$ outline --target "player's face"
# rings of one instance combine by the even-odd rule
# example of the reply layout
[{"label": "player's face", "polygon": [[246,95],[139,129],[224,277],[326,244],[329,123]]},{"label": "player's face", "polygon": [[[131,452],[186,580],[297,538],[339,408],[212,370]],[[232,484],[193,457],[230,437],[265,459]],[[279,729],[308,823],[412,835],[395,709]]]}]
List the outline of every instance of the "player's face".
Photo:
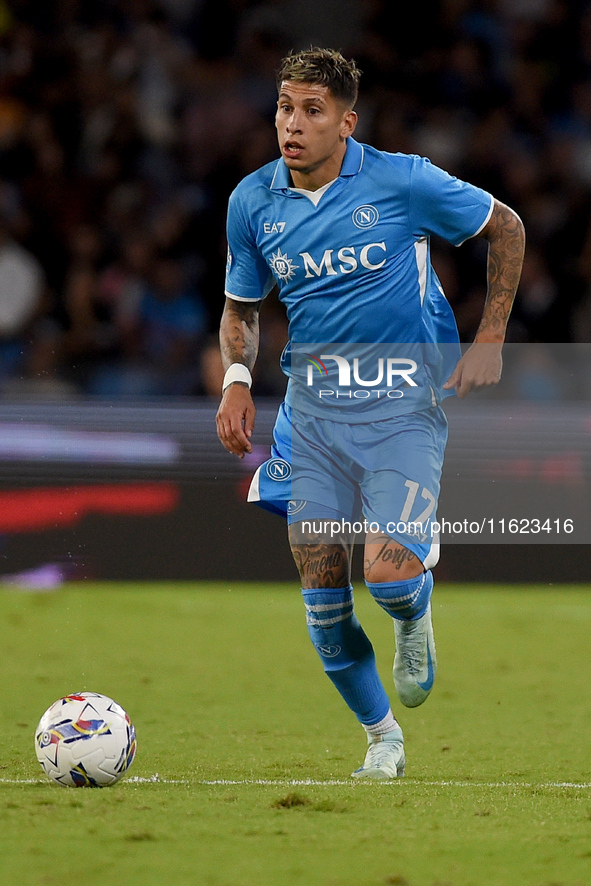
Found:
[{"label": "player's face", "polygon": [[281,153],[296,186],[317,188],[337,177],[339,173],[346,148],[346,139],[354,130],[357,120],[357,114],[335,98],[327,87],[311,84],[283,80],[281,85],[276,116],[276,125]]}]

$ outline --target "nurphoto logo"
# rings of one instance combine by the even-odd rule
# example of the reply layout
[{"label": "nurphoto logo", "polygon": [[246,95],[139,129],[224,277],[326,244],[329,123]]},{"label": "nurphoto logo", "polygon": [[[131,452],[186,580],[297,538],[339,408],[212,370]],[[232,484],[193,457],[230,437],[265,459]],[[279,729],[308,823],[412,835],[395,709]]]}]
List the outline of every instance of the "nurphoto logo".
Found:
[{"label": "nurphoto logo", "polygon": [[[359,363],[359,358],[355,357],[352,361],[338,354],[322,354],[318,356],[311,354],[304,354],[308,361],[306,386],[314,387],[315,369],[322,381],[330,375],[325,361],[334,361],[338,371],[338,387],[348,390],[318,390],[319,399],[331,397],[344,397],[360,399],[367,399],[374,395],[378,399],[383,396],[393,399],[401,399],[404,395],[403,389],[394,386],[402,381],[412,387],[419,387],[412,377],[418,368],[417,361],[407,358],[379,357],[369,377],[362,378]],[[356,390],[351,390],[352,378],[354,383],[361,387]],[[330,368],[334,371],[334,365]]]}]

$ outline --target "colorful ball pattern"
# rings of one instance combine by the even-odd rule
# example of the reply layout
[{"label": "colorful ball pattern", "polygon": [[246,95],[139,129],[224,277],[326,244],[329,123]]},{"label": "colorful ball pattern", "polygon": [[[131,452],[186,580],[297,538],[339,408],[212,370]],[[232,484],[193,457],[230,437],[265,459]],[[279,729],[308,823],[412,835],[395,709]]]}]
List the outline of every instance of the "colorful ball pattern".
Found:
[{"label": "colorful ball pattern", "polygon": [[102,694],[91,692],[81,692],[58,699],[42,716],[35,734],[35,748],[37,757],[46,774],[58,784],[71,787],[103,787],[116,783],[130,767],[135,755],[137,745],[134,726],[125,710],[112,699]]}]

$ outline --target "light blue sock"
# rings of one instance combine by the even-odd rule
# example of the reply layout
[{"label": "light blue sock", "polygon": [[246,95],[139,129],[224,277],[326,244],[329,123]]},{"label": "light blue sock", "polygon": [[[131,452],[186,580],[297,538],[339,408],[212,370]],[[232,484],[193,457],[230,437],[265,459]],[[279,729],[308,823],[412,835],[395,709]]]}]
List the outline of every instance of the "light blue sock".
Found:
[{"label": "light blue sock", "polygon": [[321,659],[325,672],[337,689],[346,703],[363,725],[369,726],[380,722],[390,711],[390,703],[377,671],[373,648],[353,611],[353,590],[351,586],[345,588],[329,589],[303,589],[302,594],[305,602],[308,631],[313,644]]},{"label": "light blue sock", "polygon": [[408,580],[385,583],[366,583],[373,597],[380,606],[394,618],[401,620],[415,620],[421,617],[427,609],[430,600],[433,587],[433,577],[430,570],[414,578]]}]

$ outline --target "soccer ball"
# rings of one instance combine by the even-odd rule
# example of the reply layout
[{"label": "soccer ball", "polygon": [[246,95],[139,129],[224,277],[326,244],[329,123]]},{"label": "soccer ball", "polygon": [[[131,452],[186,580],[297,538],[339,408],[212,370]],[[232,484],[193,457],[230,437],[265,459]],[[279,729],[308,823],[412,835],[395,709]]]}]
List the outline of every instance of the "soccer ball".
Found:
[{"label": "soccer ball", "polygon": [[83,692],[59,698],[44,714],[38,725],[35,736],[35,747],[37,758],[47,775],[59,784],[72,787],[101,787],[115,784],[128,769],[133,761],[136,750],[135,730],[128,715],[115,701],[104,695],[91,692]]}]

